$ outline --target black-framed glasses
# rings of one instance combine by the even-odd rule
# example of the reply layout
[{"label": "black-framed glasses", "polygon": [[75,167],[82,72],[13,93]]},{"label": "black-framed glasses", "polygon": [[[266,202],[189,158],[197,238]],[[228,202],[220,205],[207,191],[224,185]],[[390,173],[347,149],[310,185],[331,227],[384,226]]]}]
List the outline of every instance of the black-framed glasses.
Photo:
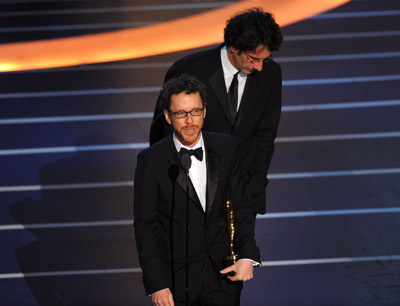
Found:
[{"label": "black-framed glasses", "polygon": [[249,63],[253,63],[255,62],[259,63],[263,63],[263,64],[268,62],[272,60],[273,58],[272,54],[270,54],[267,58],[263,59],[256,58],[250,55],[245,51],[243,51],[245,54],[247,58],[247,60]]},{"label": "black-framed glasses", "polygon": [[204,108],[204,107],[200,109],[198,108],[193,109],[190,111],[185,111],[181,110],[181,111],[174,112],[170,110],[168,111],[170,114],[175,116],[176,118],[181,119],[186,118],[189,113],[192,115],[190,116],[198,116],[202,115]]}]

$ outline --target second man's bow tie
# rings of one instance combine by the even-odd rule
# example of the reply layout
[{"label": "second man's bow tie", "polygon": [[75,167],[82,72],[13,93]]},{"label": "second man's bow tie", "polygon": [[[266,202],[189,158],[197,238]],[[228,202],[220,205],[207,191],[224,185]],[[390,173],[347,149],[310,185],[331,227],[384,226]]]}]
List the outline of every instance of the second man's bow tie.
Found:
[{"label": "second man's bow tie", "polygon": [[201,147],[198,148],[194,150],[192,149],[188,150],[184,148],[181,148],[180,152],[181,156],[184,154],[194,155],[199,161],[202,161],[203,157],[203,151]]}]

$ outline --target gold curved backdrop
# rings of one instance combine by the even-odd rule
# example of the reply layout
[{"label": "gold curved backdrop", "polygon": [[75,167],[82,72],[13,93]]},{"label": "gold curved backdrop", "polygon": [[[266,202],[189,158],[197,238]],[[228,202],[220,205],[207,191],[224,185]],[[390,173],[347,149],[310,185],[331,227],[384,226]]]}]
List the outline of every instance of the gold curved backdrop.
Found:
[{"label": "gold curved backdrop", "polygon": [[223,30],[227,19],[237,12],[252,7],[259,7],[274,14],[276,20],[281,27],[323,12],[343,4],[351,0],[247,0],[221,8],[212,10],[199,14],[152,25],[97,34],[29,42],[13,43],[0,45],[0,72],[61,67],[124,60],[173,52],[215,44],[223,41]]}]

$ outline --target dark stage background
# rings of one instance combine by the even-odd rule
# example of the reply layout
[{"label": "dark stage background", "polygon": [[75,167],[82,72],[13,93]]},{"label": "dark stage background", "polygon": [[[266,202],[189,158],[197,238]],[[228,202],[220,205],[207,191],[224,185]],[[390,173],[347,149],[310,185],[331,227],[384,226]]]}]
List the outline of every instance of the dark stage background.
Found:
[{"label": "dark stage background", "polygon": [[[241,305],[400,305],[400,5],[399,0],[354,0],[341,7],[284,28],[285,41],[282,50],[274,56],[283,68],[283,113],[269,177],[267,214],[257,220],[256,237],[262,253],[263,266],[256,269],[254,279],[245,284]],[[155,101],[165,73],[172,62],[193,50],[183,52],[121,62],[37,71],[0,73],[0,305],[150,305],[150,299],[145,296],[135,247],[132,223],[133,176],[138,152],[147,146],[149,128]],[[0,1],[0,42],[5,43],[94,33],[174,19],[232,3],[221,1],[73,1],[16,1]],[[122,13],[116,7],[130,7]]]}]

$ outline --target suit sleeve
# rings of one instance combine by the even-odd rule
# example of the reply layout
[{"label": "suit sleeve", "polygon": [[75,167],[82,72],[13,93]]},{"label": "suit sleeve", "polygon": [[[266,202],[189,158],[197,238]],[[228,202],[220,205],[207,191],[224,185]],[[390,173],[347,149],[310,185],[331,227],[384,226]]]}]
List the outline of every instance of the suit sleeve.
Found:
[{"label": "suit sleeve", "polygon": [[143,280],[145,289],[147,295],[168,287],[167,277],[164,272],[166,268],[160,257],[160,251],[158,246],[159,228],[157,206],[157,183],[154,175],[155,171],[149,168],[151,164],[141,152],[138,156],[134,184],[134,225],[136,242],[140,263],[143,273]]},{"label": "suit sleeve", "polygon": [[232,201],[232,206],[235,216],[235,224],[237,229],[236,242],[236,246],[239,259],[251,259],[257,262],[261,262],[260,257],[260,253],[255,240],[255,215],[253,207],[250,203],[250,197],[248,187],[243,178],[243,173],[239,163],[239,160],[234,156],[232,160],[231,172],[229,188]]},{"label": "suit sleeve", "polygon": [[278,68],[273,79],[274,83],[271,95],[264,111],[263,118],[258,128],[256,136],[256,149],[254,171],[251,176],[250,183],[251,202],[257,213],[265,213],[265,205],[266,201],[265,194],[265,188],[268,183],[267,174],[270,165],[274,150],[274,142],[276,137],[281,114],[282,100],[281,94],[282,88],[282,78],[280,66],[278,64]]}]

